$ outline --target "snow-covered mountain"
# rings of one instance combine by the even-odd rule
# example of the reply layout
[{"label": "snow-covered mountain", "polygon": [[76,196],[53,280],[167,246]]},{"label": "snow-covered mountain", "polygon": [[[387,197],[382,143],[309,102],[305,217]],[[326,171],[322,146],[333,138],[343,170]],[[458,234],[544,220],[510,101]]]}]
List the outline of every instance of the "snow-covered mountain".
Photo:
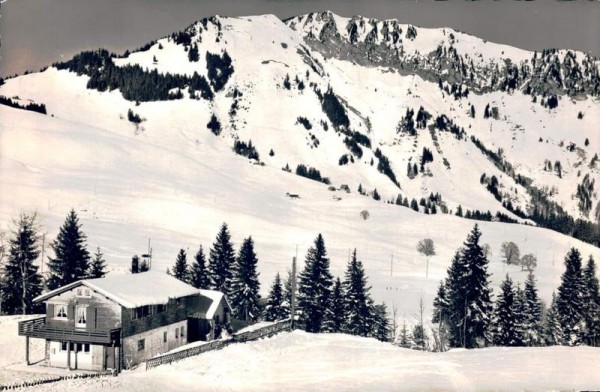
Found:
[{"label": "snow-covered mountain", "polygon": [[[514,240],[525,253],[537,253],[542,293],[547,300],[560,278],[562,260],[569,246],[578,246],[584,255],[600,255],[598,248],[559,233],[534,227],[536,221],[593,242],[600,216],[600,204],[594,185],[599,179],[600,61],[579,52],[565,50],[534,53],[489,42],[449,29],[428,29],[359,17],[343,18],[326,11],[282,21],[271,15],[234,18],[212,17],[119,57],[104,51],[87,52],[44,70],[3,81],[0,91],[13,105],[44,104],[45,115],[0,105],[0,219],[4,226],[21,211],[37,210],[52,239],[70,207],[77,208],[92,246],[101,245],[111,266],[125,269],[131,254],[144,252],[151,236],[159,268],[171,265],[179,248],[209,247],[222,221],[230,224],[236,244],[251,234],[257,245],[264,289],[277,271],[284,273],[298,244],[300,260],[318,232],[325,234],[334,274],[342,274],[350,248],[357,247],[373,283],[375,298],[407,303],[406,312],[416,307],[418,296],[431,297],[453,254],[475,222],[455,216],[458,209],[488,219],[523,222],[530,225],[482,222],[483,239],[492,246],[494,281],[497,285],[505,268],[500,262],[500,243]],[[415,243],[426,236],[434,239],[438,250],[426,279]],[[294,175],[298,169],[317,181]],[[363,210],[370,212],[367,221],[360,216]]]}]

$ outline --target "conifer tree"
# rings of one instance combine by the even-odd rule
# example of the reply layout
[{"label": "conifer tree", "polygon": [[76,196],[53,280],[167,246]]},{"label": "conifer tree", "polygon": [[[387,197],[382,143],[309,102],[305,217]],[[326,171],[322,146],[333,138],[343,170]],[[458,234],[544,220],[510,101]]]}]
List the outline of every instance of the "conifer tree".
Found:
[{"label": "conifer tree", "polygon": [[258,278],[257,266],[258,260],[254,250],[254,244],[251,236],[244,240],[234,265],[230,289],[230,298],[234,314],[236,318],[247,321],[255,321],[259,317],[260,285]]},{"label": "conifer tree", "polygon": [[451,346],[458,347],[474,348],[486,343],[490,340],[488,328],[490,323],[490,318],[493,312],[487,272],[488,261],[479,242],[481,234],[476,224],[464,244],[463,248],[456,253],[448,270],[447,285],[446,289],[448,300],[448,316]]},{"label": "conifer tree", "polygon": [[210,286],[210,284],[204,251],[201,245],[194,257],[194,260],[189,269],[189,283],[193,286],[200,289],[208,289]]},{"label": "conifer tree", "polygon": [[406,321],[403,321],[403,324],[401,329],[397,343],[400,347],[405,348],[410,348],[410,342]]},{"label": "conifer tree", "polygon": [[373,314],[374,314],[372,327],[371,336],[383,342],[388,342],[390,339],[390,335],[389,324],[387,316],[387,310],[386,305],[383,303],[373,307]]},{"label": "conifer tree", "polygon": [[341,332],[344,325],[345,318],[344,303],[344,294],[342,288],[342,284],[338,276],[335,282],[331,296],[330,303],[326,310],[324,325],[324,329],[326,332],[337,333]]},{"label": "conifer tree", "polygon": [[267,304],[265,310],[265,321],[275,321],[284,319],[289,317],[289,310],[284,309],[284,301],[283,290],[280,275],[281,274],[277,273],[274,280],[273,284],[270,290]]},{"label": "conifer tree", "polygon": [[533,272],[530,272],[524,286],[525,308],[525,313],[524,324],[525,330],[524,343],[528,346],[537,346],[541,345],[543,340],[542,321],[542,304],[539,298]]},{"label": "conifer tree", "polygon": [[447,286],[446,282],[442,280],[440,282],[436,296],[433,302],[433,308],[432,323],[444,323],[447,319],[449,315],[448,310],[449,304],[446,290]]},{"label": "conifer tree", "polygon": [[466,265],[469,272],[465,288],[465,293],[467,301],[467,317],[465,342],[467,348],[472,348],[477,347],[489,341],[488,328],[492,311],[491,292],[488,279],[489,275],[487,271],[488,261],[484,255],[483,250],[479,243],[481,235],[477,224],[476,224],[464,244],[464,250],[462,254],[463,263]]},{"label": "conifer tree", "polygon": [[515,310],[515,290],[513,286],[513,282],[507,274],[505,279],[500,286],[500,292],[496,301],[494,316],[493,331],[493,340],[494,344],[502,346],[518,346],[517,334],[517,330]]},{"label": "conifer tree", "polygon": [[448,270],[448,276],[446,280],[446,290],[448,306],[446,315],[448,322],[450,336],[450,345],[453,347],[465,347],[465,330],[467,314],[467,300],[464,289],[469,272],[461,257],[460,251],[457,251],[452,260],[451,265]]},{"label": "conifer tree", "polygon": [[227,225],[225,222],[222,226],[210,251],[208,270],[209,272],[210,285],[212,289],[220,291],[227,295],[230,295],[230,287],[232,276],[232,268],[235,261],[235,255]]},{"label": "conifer tree", "polygon": [[566,269],[561,278],[561,284],[558,289],[558,294],[556,300],[556,311],[557,311],[565,344],[570,345],[576,345],[582,342],[585,332],[584,309],[584,305],[583,301],[585,290],[584,280],[582,272],[582,260],[579,251],[572,247],[565,259],[565,263]]},{"label": "conifer tree", "polygon": [[169,274],[178,279],[184,282],[188,283],[189,274],[187,262],[187,255],[185,249],[180,249],[180,250],[176,258],[175,264]]},{"label": "conifer tree", "polygon": [[49,257],[48,267],[50,271],[50,275],[47,282],[47,287],[51,290],[84,278],[89,268],[90,255],[86,248],[86,236],[81,230],[81,225],[73,208],[69,213],[56,239],[51,245],[55,255],[54,259]]},{"label": "conifer tree", "polygon": [[545,343],[548,345],[560,345],[564,343],[564,338],[561,326],[559,317],[556,306],[556,294],[553,292],[551,305],[546,314],[544,336],[545,334]]},{"label": "conifer tree", "polygon": [[515,292],[514,303],[515,331],[516,330],[515,338],[516,342],[515,346],[523,346],[527,344],[527,332],[529,331],[527,323],[527,318],[526,301],[524,292],[521,288],[519,284],[517,284]]},{"label": "conifer tree", "polygon": [[424,309],[423,300],[421,297],[419,304],[419,312],[415,316],[416,324],[414,325],[411,338],[412,342],[411,348],[423,351],[427,350],[429,346],[429,339],[425,331],[424,316]]},{"label": "conifer tree", "polygon": [[107,272],[106,271],[106,263],[101,252],[100,247],[97,247],[97,250],[91,262],[89,270],[87,276],[90,279],[101,278],[105,276]]},{"label": "conifer tree", "polygon": [[27,314],[32,313],[36,310],[32,299],[41,294],[42,288],[42,277],[38,272],[38,268],[34,263],[40,253],[39,242],[36,225],[36,215],[21,214],[20,218],[14,221],[14,229],[8,245],[8,256],[2,269],[3,281],[0,287],[0,296],[2,300],[2,312],[9,314]]},{"label": "conifer tree", "polygon": [[304,270],[300,273],[299,280],[299,292],[298,303],[302,311],[301,321],[304,325],[307,332],[319,333],[323,327],[325,312],[330,300],[332,282],[333,278],[329,270],[329,261],[323,237],[320,233],[314,241],[314,246],[309,249],[306,256]]},{"label": "conifer tree", "polygon": [[[291,270],[288,270],[287,277],[283,285],[283,303],[282,305],[289,315],[291,311],[292,291],[292,274]],[[298,290],[296,287],[296,298],[298,298]],[[297,310],[299,305],[296,305]]]},{"label": "conifer tree", "polygon": [[585,305],[586,339],[588,344],[592,346],[598,346],[600,343],[600,295],[599,282],[597,276],[595,261],[591,255],[590,256],[583,273],[585,284],[585,296],[584,301]]},{"label": "conifer tree", "polygon": [[373,316],[370,296],[369,293],[370,287],[367,286],[367,281],[362,262],[357,259],[357,253],[355,248],[349,262],[345,274],[343,285],[344,296],[345,320],[343,328],[344,332],[355,335],[362,336],[368,336]]}]

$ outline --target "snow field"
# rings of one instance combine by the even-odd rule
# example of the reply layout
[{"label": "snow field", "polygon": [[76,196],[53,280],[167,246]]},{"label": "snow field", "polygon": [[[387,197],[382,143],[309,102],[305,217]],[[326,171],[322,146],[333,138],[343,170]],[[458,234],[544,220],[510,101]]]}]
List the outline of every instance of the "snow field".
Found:
[{"label": "snow field", "polygon": [[116,378],[73,380],[33,388],[30,390],[61,391],[72,391],[84,389],[91,392],[109,389],[115,391],[183,391],[187,390],[228,391],[260,390],[265,391],[324,391],[333,390],[348,391],[371,390],[420,391],[502,391],[595,390],[600,384],[600,378],[594,366],[600,359],[600,350],[588,347],[494,348],[474,350],[457,349],[444,353],[430,353],[404,349],[370,339],[340,334],[310,334],[299,331],[279,334],[272,338],[248,343],[231,345],[222,350],[210,352],[169,365],[158,367],[147,372],[142,369],[124,372]]}]

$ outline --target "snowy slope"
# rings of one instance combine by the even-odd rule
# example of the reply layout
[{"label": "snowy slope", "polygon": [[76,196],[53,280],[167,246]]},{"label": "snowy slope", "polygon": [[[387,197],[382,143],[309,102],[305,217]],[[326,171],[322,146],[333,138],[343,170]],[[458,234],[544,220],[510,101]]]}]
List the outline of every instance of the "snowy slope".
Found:
[{"label": "snowy slope", "polygon": [[[286,273],[297,245],[301,268],[305,252],[319,232],[324,235],[335,275],[342,276],[350,248],[356,247],[368,273],[376,300],[393,304],[408,318],[416,309],[419,296],[431,302],[438,281],[443,277],[453,254],[476,222],[449,215],[427,215],[352,193],[328,191],[325,185],[274,168],[253,165],[244,158],[231,154],[228,147],[212,136],[201,143],[190,142],[181,137],[186,131],[185,125],[168,127],[161,135],[107,130],[0,106],[2,147],[1,188],[11,190],[0,194],[0,215],[2,222],[9,222],[20,211],[37,212],[49,240],[54,238],[69,208],[76,208],[91,247],[101,246],[111,269],[128,270],[131,255],[145,252],[148,238],[152,238],[155,268],[163,271],[173,263],[179,248],[189,249],[188,254],[193,254],[201,243],[207,249],[212,243],[221,223],[228,222],[236,245],[251,234],[256,244],[264,293],[276,272]],[[515,241],[524,253],[536,253],[539,260],[537,273],[543,298],[549,301],[552,292],[558,285],[563,268],[562,259],[570,246],[576,246],[586,255],[600,256],[599,249],[554,232],[529,226],[479,221],[485,242],[492,247],[491,269],[494,286],[500,283],[505,267],[500,261],[500,246],[503,241]],[[429,279],[425,279],[424,260],[416,251],[416,243],[425,236],[434,239],[438,254],[430,262]],[[509,269],[518,281],[526,277],[517,266]],[[301,199],[295,200],[285,197],[286,192],[301,194]],[[359,214],[364,208],[370,212],[370,218],[364,221]],[[331,195],[338,195],[343,199],[337,202]]]},{"label": "snowy slope", "polygon": [[[548,111],[522,93],[490,92],[455,100],[425,78],[389,68],[363,65],[328,57],[306,45],[306,37],[272,15],[240,18],[215,17],[198,22],[187,30],[199,51],[199,62],[189,62],[185,46],[166,36],[144,50],[113,60],[119,68],[135,63],[145,69],[174,74],[208,76],[205,53],[230,55],[235,72],[213,100],[184,98],[167,101],[140,102],[126,101],[119,90],[101,92],[86,88],[88,76],[54,68],[8,80],[0,88],[0,95],[46,104],[47,116],[0,106],[0,228],[6,229],[20,211],[37,211],[48,239],[54,238],[69,209],[76,208],[91,247],[101,246],[111,269],[126,272],[132,254],[145,253],[149,237],[153,242],[155,269],[164,270],[173,263],[179,248],[188,249],[189,260],[201,243],[208,250],[222,222],[228,222],[236,245],[251,234],[257,246],[263,294],[277,272],[285,273],[298,246],[300,265],[317,232],[324,235],[334,275],[342,276],[350,249],[355,247],[364,262],[375,299],[397,307],[400,316],[409,319],[422,295],[428,305],[453,255],[476,222],[444,214],[428,215],[383,202],[401,195],[411,200],[439,192],[451,211],[458,207],[510,214],[479,181],[482,174],[495,175],[514,204],[525,210],[530,201],[524,188],[493,165],[467,138],[459,140],[448,132],[420,130],[415,137],[397,132],[397,125],[408,109],[426,108],[434,117],[445,114],[492,150],[500,149],[518,172],[531,177],[537,186],[557,189],[551,197],[575,216],[579,215],[574,191],[585,174],[600,181],[600,169],[588,166],[600,143],[595,125],[600,121],[598,98],[575,100],[563,96],[557,109]],[[524,253],[534,253],[538,259],[537,276],[542,296],[548,303],[563,271],[562,260],[571,245],[600,259],[599,249],[546,229],[493,222],[479,222],[485,242],[492,246],[491,267],[493,285],[497,287],[506,271],[522,282],[526,273],[500,263],[500,243],[514,240]],[[341,100],[349,117],[351,129],[371,138],[371,148],[362,146],[363,156],[348,165],[337,164],[342,154],[350,154],[341,131],[337,131],[323,110],[316,91],[324,92],[330,87]],[[499,61],[503,51],[515,58],[528,57],[523,52],[453,32],[465,52],[484,51],[486,61]],[[299,163],[317,168],[337,187],[347,183],[352,192],[328,191],[327,186],[280,170],[287,164],[293,171]],[[419,30],[415,40],[405,39],[405,46],[425,53],[449,36],[449,30]],[[253,140],[264,166],[256,165],[230,151],[235,141]],[[424,258],[416,252],[416,243],[427,236],[434,240],[438,254],[431,259],[429,278],[425,279]],[[407,176],[406,164],[418,162],[424,146],[433,152],[434,160],[426,165],[431,175]],[[400,185],[400,189],[377,169],[376,147],[387,156]],[[545,159],[563,162],[563,178],[542,169]],[[500,107],[500,120],[483,119],[482,112],[487,103]],[[219,137],[212,134],[205,126],[214,113],[224,127]],[[383,198],[379,202],[355,192],[360,183],[368,193],[376,188]],[[126,119],[130,109],[145,119],[138,127]],[[313,126],[308,131],[296,119],[306,117]],[[478,111],[475,119],[467,115],[471,103]],[[368,221],[359,216],[365,208],[370,214]],[[573,152],[566,150],[571,141],[578,145]],[[286,76],[290,77],[291,89],[283,87]],[[286,197],[287,192],[301,195],[297,200]],[[593,194],[593,210],[598,204],[597,194]],[[235,115],[230,114],[233,104],[239,106]]]},{"label": "snowy slope", "polygon": [[58,391],[103,391],[107,388],[114,391],[183,391],[187,390],[230,391],[260,390],[265,391],[322,391],[337,390],[342,391],[383,390],[406,391],[480,391],[485,390],[504,391],[597,390],[600,380],[594,365],[600,358],[600,351],[586,347],[494,348],[475,350],[454,350],[444,353],[429,353],[403,349],[371,339],[338,334],[312,334],[296,331],[259,341],[229,346],[222,350],[211,352],[170,365],[159,367],[146,372],[142,369],[132,372],[126,371],[116,378],[73,380],[31,388],[31,390]]}]

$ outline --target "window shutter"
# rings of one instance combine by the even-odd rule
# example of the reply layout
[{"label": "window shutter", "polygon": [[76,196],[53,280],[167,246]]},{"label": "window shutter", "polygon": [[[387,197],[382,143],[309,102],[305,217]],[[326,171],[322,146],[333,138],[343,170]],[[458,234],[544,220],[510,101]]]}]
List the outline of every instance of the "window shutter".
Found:
[{"label": "window shutter", "polygon": [[67,318],[70,320],[74,320],[75,316],[74,314],[75,306],[74,304],[70,303],[69,303],[67,307]]},{"label": "window shutter", "polygon": [[54,310],[54,304],[47,303],[46,306],[46,314],[47,318],[51,318],[55,317]]},{"label": "window shutter", "polygon": [[87,306],[85,312],[86,310],[86,329],[94,329],[95,325],[95,315],[94,310],[96,309],[89,306]]}]

